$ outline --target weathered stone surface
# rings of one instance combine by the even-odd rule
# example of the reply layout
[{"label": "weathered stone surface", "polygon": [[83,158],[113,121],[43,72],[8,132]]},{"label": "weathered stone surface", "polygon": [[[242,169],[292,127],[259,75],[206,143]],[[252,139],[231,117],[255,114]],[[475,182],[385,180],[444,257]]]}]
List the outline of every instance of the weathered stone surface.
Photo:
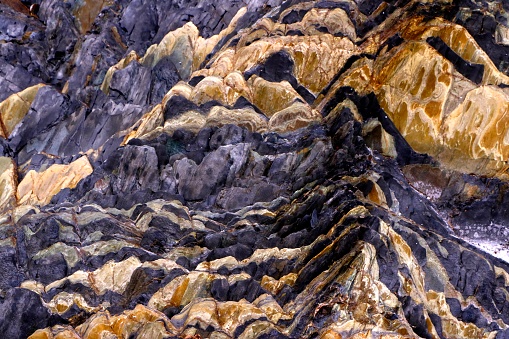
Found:
[{"label": "weathered stone surface", "polygon": [[246,1],[68,1],[52,0],[41,2],[38,14],[28,12],[29,3],[0,0],[0,282],[0,337],[13,338],[438,338],[505,338],[509,324],[509,254],[504,246],[508,231],[507,134],[507,4],[499,1]]}]

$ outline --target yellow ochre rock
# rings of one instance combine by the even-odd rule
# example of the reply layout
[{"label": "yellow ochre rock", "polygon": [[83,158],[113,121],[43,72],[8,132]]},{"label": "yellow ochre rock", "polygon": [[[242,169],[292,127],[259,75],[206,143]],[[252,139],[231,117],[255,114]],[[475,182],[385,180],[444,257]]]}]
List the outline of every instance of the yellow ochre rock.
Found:
[{"label": "yellow ochre rock", "polygon": [[274,53],[281,51],[287,52],[292,58],[295,64],[295,76],[299,82],[311,92],[316,94],[331,81],[350,56],[359,53],[359,50],[350,39],[342,37],[336,37],[330,34],[322,34],[310,36],[290,36],[270,37],[255,41],[247,46],[240,45],[223,50],[212,61],[210,68],[195,72],[192,76],[216,76],[223,77],[234,71],[244,72],[261,63]]},{"label": "yellow ochre rock", "polygon": [[19,184],[16,193],[19,205],[27,204],[42,205],[48,204],[53,196],[65,188],[74,188],[83,179],[92,173],[93,169],[86,156],[83,156],[68,165],[54,164],[42,172],[37,172],[31,169]]},{"label": "yellow ochre rock", "polygon": [[7,157],[0,157],[0,212],[4,212],[13,208],[16,206],[17,173],[15,162],[11,158]]},{"label": "yellow ochre rock", "polygon": [[443,127],[444,133],[444,141],[451,149],[458,150],[474,159],[487,158],[502,161],[509,159],[509,139],[507,133],[509,126],[509,93],[495,86],[482,86],[467,93],[464,101],[445,119]]},{"label": "yellow ochre rock", "polygon": [[25,116],[28,112],[32,103],[34,100],[40,88],[44,87],[44,84],[39,84],[34,86],[26,88],[26,89],[18,93],[13,94],[0,103],[0,136],[6,138],[10,136],[15,127]]},{"label": "yellow ochre rock", "polygon": [[260,77],[256,76],[252,76],[249,80],[249,84],[252,90],[253,96],[253,103],[268,117],[272,117],[275,113],[291,106],[296,100],[304,101],[301,97],[286,80],[278,83],[276,83],[267,81]]},{"label": "yellow ochre rock", "polygon": [[83,324],[77,327],[76,331],[80,338],[84,339],[103,338],[128,338],[134,336],[140,338],[163,338],[177,335],[174,327],[164,314],[147,308],[142,305],[138,305],[133,309],[117,316],[110,315],[108,311],[96,314],[90,318]]}]

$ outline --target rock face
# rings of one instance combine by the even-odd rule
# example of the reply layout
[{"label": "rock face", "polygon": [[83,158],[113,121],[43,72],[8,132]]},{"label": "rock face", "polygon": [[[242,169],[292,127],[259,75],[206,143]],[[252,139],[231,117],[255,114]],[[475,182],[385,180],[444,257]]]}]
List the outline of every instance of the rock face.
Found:
[{"label": "rock face", "polygon": [[[505,1],[281,1],[163,1],[141,0],[99,1],[0,1],[0,336],[7,338],[438,338],[509,338],[509,261],[501,256],[509,231],[508,135],[509,69],[509,8]],[[41,6],[37,13],[27,10],[34,3]]]}]

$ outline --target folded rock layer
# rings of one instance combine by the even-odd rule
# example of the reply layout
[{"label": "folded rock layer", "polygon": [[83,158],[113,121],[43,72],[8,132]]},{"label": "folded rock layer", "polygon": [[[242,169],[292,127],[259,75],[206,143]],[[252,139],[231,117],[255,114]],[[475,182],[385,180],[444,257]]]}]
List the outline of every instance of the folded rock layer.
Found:
[{"label": "folded rock layer", "polygon": [[174,1],[136,0],[71,2],[58,0],[36,1],[40,11],[27,10],[34,3],[0,0],[0,337],[42,339],[161,338],[509,338],[509,266],[506,239],[509,234],[508,133],[509,8],[504,1],[299,1]]}]

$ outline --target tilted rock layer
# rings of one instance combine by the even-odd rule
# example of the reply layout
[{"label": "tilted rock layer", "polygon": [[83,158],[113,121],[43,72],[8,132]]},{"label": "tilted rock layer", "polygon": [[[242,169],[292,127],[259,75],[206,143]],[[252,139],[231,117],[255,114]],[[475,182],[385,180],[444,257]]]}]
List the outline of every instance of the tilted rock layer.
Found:
[{"label": "tilted rock layer", "polygon": [[178,1],[134,0],[104,1],[35,1],[37,12],[25,1],[1,0],[0,13],[0,337],[42,339],[83,338],[509,338],[509,263],[475,246],[481,241],[500,241],[509,235],[508,133],[509,121],[509,7],[504,1],[370,1],[364,0]]}]

